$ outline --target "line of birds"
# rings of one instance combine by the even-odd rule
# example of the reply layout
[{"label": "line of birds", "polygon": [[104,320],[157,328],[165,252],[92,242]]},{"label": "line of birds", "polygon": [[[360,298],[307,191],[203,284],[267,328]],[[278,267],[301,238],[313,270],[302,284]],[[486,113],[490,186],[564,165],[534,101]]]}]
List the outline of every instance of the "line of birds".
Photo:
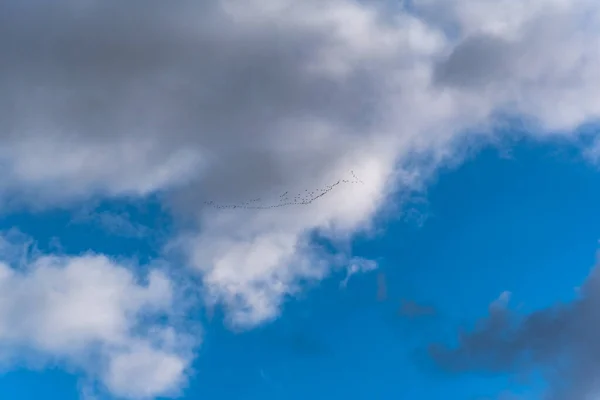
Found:
[{"label": "line of birds", "polygon": [[287,191],[279,196],[279,203],[267,206],[257,205],[253,205],[263,200],[260,198],[252,199],[239,204],[220,204],[213,201],[205,201],[204,204],[218,209],[269,209],[297,205],[308,205],[327,194],[340,184],[354,184],[358,183],[363,184],[365,183],[357,177],[353,171],[350,172],[354,180],[341,179],[334,183],[323,188],[318,189],[309,192],[306,188],[303,193],[296,194],[291,201],[288,195],[290,191]]}]

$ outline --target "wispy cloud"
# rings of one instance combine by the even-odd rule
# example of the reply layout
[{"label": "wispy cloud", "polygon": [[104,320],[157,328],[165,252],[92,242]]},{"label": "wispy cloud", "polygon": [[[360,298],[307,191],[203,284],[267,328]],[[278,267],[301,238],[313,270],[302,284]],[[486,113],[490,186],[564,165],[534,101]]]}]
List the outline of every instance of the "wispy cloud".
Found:
[{"label": "wispy cloud", "polygon": [[600,392],[597,379],[600,368],[598,355],[600,351],[596,339],[600,333],[596,309],[600,300],[598,295],[600,282],[598,267],[595,267],[580,291],[580,296],[571,303],[557,304],[523,316],[508,308],[510,295],[506,292],[489,306],[489,315],[478,322],[474,330],[460,334],[458,347],[452,348],[438,345],[431,347],[431,354],[440,366],[452,372],[480,371],[493,372],[505,372],[519,374],[541,371],[550,383],[550,390],[547,394],[549,399],[564,400],[582,400],[592,398]]},{"label": "wispy cloud", "polygon": [[437,310],[434,306],[427,304],[419,303],[413,300],[402,300],[400,308],[398,310],[398,314],[404,317],[413,318],[429,316],[433,316],[437,314]]},{"label": "wispy cloud", "polygon": [[152,230],[147,226],[141,224],[134,221],[128,213],[124,212],[103,211],[95,210],[85,210],[74,215],[70,223],[75,224],[92,224],[102,229],[111,235],[135,238],[144,238],[151,234]]}]

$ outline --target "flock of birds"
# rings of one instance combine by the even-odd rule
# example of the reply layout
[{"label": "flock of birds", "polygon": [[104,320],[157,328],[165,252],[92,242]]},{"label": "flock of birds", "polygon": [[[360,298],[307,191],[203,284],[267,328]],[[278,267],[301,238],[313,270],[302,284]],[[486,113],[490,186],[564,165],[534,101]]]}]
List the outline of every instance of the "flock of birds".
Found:
[{"label": "flock of birds", "polygon": [[216,203],[213,201],[204,201],[205,205],[219,209],[252,209],[256,210],[277,208],[298,205],[308,205],[320,198],[326,195],[341,184],[364,184],[364,182],[357,177],[353,171],[350,172],[354,180],[341,179],[334,183],[321,188],[310,191],[306,188],[303,192],[295,194],[293,198],[289,194],[289,190],[279,196],[279,202],[271,205],[263,205],[257,204],[263,199],[259,198],[250,200],[237,204],[224,204]]}]

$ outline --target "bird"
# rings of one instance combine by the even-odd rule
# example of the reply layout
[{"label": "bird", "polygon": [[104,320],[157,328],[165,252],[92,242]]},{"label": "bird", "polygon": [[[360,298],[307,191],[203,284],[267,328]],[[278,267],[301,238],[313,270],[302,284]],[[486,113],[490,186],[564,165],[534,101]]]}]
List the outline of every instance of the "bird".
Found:
[{"label": "bird", "polygon": [[308,205],[332,191],[336,187],[341,184],[348,184],[359,183],[364,184],[364,182],[360,180],[352,170],[350,172],[354,180],[340,179],[334,183],[314,190],[304,189],[304,194],[297,193],[290,202],[288,196],[289,190],[279,196],[279,203],[266,206],[258,205],[252,205],[259,202],[263,199],[261,197],[245,201],[241,203],[237,204],[223,205],[225,204],[217,204],[213,201],[205,201],[204,204],[211,206],[217,209],[236,209],[240,208],[251,209],[269,209],[297,205]]}]

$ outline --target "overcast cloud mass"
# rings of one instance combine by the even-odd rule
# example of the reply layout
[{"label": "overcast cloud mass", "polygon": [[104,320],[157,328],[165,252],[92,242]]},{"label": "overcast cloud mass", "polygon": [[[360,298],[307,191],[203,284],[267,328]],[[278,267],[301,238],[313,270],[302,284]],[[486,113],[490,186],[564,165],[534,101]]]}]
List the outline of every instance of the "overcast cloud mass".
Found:
[{"label": "overcast cloud mass", "polygon": [[[593,0],[414,0],[410,6],[383,1],[331,0],[162,0],[56,0],[51,2],[6,0],[0,4],[0,198],[4,207],[63,207],[100,198],[143,197],[159,193],[175,215],[194,227],[172,238],[169,248],[181,253],[190,272],[201,278],[203,302],[224,305],[231,325],[247,329],[277,317],[285,297],[298,291],[303,280],[321,279],[334,268],[345,268],[348,259],[321,255],[311,247],[307,236],[316,229],[337,240],[367,229],[392,192],[418,189],[441,163],[460,161],[465,145],[496,141],[505,116],[521,117],[528,122],[531,134],[542,139],[561,137],[577,141],[576,128],[596,122],[600,114],[600,4]],[[0,311],[0,349],[19,343],[46,357],[57,357],[87,370],[116,395],[142,399],[176,391],[185,382],[191,349],[173,349],[167,340],[154,340],[151,328],[140,318],[145,334],[134,333],[140,312],[168,312],[177,305],[169,294],[177,284],[161,273],[151,274],[148,283],[139,283],[129,268],[98,254],[75,257],[44,255],[17,271],[0,263]],[[286,190],[292,196],[350,179],[352,169],[362,184],[340,184],[309,206],[272,207]],[[218,209],[204,203],[239,204],[258,198],[264,209]],[[588,389],[585,370],[571,370],[583,394]],[[31,318],[16,324],[13,315],[22,306],[31,310]],[[91,369],[85,358],[100,352],[104,365]],[[590,321],[561,310],[555,318],[573,318],[585,325]],[[588,299],[575,306],[576,315],[589,313]],[[167,327],[168,335],[180,335],[180,327]],[[543,314],[535,324],[554,322]],[[583,149],[592,161],[597,149]],[[64,321],[59,327],[48,328],[49,321]],[[35,294],[22,303],[23,290]],[[88,307],[106,307],[90,314]],[[53,334],[38,336],[47,327]],[[549,338],[543,344],[567,338]],[[585,398],[570,392],[570,399]]]}]

